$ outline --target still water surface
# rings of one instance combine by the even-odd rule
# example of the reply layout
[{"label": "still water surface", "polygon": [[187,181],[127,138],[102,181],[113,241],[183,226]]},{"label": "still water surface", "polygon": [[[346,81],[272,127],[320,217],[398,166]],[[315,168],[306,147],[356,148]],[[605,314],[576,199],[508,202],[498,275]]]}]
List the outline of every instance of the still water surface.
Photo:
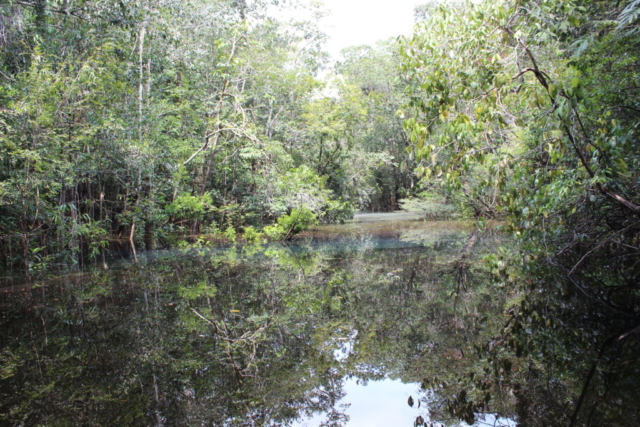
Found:
[{"label": "still water surface", "polygon": [[[474,344],[483,342],[501,322],[506,298],[490,284],[482,258],[502,243],[496,232],[476,233],[472,223],[420,221],[405,215],[367,214],[346,225],[319,227],[286,244],[198,248],[152,252],[140,257],[137,263],[126,261],[113,262],[107,267],[0,290],[1,329],[0,420],[11,425],[98,425],[335,426],[413,426],[416,421],[438,425],[467,425],[448,413],[447,407],[463,386],[462,372],[483,363],[473,352]],[[498,391],[493,408],[474,409],[475,425],[513,425],[510,393]],[[495,418],[498,410],[505,418]]]}]

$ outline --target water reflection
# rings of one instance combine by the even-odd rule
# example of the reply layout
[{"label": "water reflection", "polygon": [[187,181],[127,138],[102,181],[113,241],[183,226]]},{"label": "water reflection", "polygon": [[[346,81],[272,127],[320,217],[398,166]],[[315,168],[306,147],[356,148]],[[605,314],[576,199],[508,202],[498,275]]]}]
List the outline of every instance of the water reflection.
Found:
[{"label": "water reflection", "polygon": [[[344,386],[345,397],[339,401],[339,406],[344,409],[345,418],[349,427],[377,427],[400,426],[413,426],[418,416],[433,427],[440,427],[446,424],[431,420],[430,413],[428,409],[429,396],[418,383],[405,384],[401,381],[387,378],[382,380],[365,382],[358,379],[350,378],[345,381]],[[472,426],[483,427],[516,427],[515,421],[492,414],[482,414]],[[293,427],[318,427],[328,422],[322,414],[294,423]],[[417,398],[422,395],[422,401],[416,400],[411,407],[408,403],[409,399],[413,400]],[[463,421],[453,425],[469,426]]]},{"label": "water reflection", "polygon": [[[423,412],[417,407],[408,406],[407,401],[410,396],[417,396],[421,393],[420,384],[405,384],[398,380],[386,379],[375,381],[364,382],[358,379],[351,378],[346,380],[344,384],[345,397],[339,403],[348,419],[347,425],[351,427],[363,427],[412,426],[415,420]],[[326,420],[323,413],[307,420],[303,420],[294,424],[295,427],[319,427]]]},{"label": "water reflection", "polygon": [[[393,421],[384,425],[414,425],[417,416],[449,425],[460,423],[448,414],[446,406],[459,399],[457,382],[460,372],[482,363],[472,350],[502,323],[503,296],[497,295],[488,283],[480,255],[496,245],[496,237],[477,236],[469,223],[434,223],[402,220],[393,223],[370,221],[338,227],[317,228],[288,245],[188,249],[153,253],[132,264],[51,279],[1,293],[0,420],[9,424],[84,425],[158,425],[285,426],[320,417],[330,426],[357,425],[383,404]],[[509,394],[491,399],[504,414],[511,415]],[[481,400],[488,392],[479,388],[474,399]],[[408,393],[416,403],[415,408],[407,405]]]}]

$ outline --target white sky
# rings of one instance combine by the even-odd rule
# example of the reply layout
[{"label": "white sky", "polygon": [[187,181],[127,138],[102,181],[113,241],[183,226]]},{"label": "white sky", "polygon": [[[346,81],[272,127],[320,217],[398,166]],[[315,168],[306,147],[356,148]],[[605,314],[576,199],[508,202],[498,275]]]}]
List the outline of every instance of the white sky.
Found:
[{"label": "white sky", "polygon": [[420,0],[322,0],[326,7],[331,10],[331,15],[323,19],[323,29],[330,37],[327,47],[328,52],[336,59],[343,48],[350,46],[366,44],[371,45],[378,41],[401,35],[410,35],[413,25],[413,10],[415,6],[425,2]]}]

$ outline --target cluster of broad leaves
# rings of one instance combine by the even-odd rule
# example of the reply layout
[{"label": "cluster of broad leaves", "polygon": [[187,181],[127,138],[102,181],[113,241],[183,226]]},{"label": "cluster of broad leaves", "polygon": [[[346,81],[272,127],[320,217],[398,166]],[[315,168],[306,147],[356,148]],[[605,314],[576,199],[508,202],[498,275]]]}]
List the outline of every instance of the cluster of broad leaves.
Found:
[{"label": "cluster of broad leaves", "polygon": [[[77,262],[87,255],[97,255],[113,236],[145,243],[146,247],[171,244],[173,236],[221,230],[241,231],[243,227],[272,223],[298,206],[310,209],[324,222],[348,218],[354,208],[394,209],[398,193],[409,187],[410,166],[397,167],[394,159],[407,153],[381,144],[393,131],[400,147],[402,129],[395,115],[388,120],[381,110],[400,89],[389,85],[373,93],[364,93],[359,82],[366,77],[352,73],[348,83],[333,84],[333,96],[326,95],[327,82],[317,75],[328,63],[322,48],[324,36],[317,21],[322,14],[316,5],[307,5],[309,19],[275,19],[289,4],[266,1],[191,0],[187,1],[11,0],[0,5],[0,223],[0,252],[4,266],[46,267],[56,262]],[[391,65],[393,45],[373,51]],[[392,82],[398,71],[389,66],[379,80]],[[395,128],[381,126],[384,121],[395,122]],[[368,130],[373,117],[379,126]]]},{"label": "cluster of broad leaves", "polygon": [[[638,2],[516,0],[476,2],[452,5],[432,3],[421,10],[421,22],[402,48],[402,66],[408,94],[405,126],[416,149],[422,176],[441,192],[462,194],[478,216],[509,214],[511,230],[522,239],[520,259],[511,257],[511,268],[496,268],[496,274],[514,285],[523,295],[523,303],[513,309],[503,337],[496,341],[504,346],[504,354],[529,360],[529,368],[516,382],[521,405],[519,414],[522,425],[620,425],[619,413],[632,425],[640,410],[633,398],[640,378],[633,355],[637,354],[638,309],[640,205],[640,152],[638,148],[639,106],[638,102],[640,41],[637,30]],[[566,350],[578,342],[582,351]]]}]

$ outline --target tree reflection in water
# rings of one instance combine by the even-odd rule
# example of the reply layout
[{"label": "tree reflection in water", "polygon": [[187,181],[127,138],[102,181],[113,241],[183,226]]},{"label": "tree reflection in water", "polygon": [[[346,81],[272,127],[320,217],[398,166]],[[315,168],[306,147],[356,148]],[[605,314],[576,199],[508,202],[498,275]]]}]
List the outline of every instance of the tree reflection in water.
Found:
[{"label": "tree reflection in water", "polygon": [[[413,396],[418,421],[459,425],[458,417],[472,423],[482,412],[495,412],[514,419],[515,391],[487,379],[493,375],[486,352],[481,350],[505,323],[504,310],[510,296],[497,291],[481,258],[502,243],[496,234],[478,235],[468,224],[407,222],[379,227],[345,227],[342,232],[326,228],[295,241],[294,245],[199,248],[150,254],[136,263],[127,263],[116,268],[54,278],[2,293],[2,351],[0,419],[11,424],[38,425],[165,425],[286,426],[319,415],[327,426],[347,425],[345,381],[377,381],[385,379],[407,384],[422,384],[422,390]],[[396,396],[408,408],[406,394]]]}]

